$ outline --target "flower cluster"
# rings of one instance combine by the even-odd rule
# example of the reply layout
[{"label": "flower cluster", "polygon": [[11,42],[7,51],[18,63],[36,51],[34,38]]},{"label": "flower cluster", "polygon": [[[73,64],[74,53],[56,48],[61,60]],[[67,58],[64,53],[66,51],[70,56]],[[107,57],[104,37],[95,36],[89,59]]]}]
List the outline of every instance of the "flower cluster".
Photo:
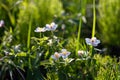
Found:
[{"label": "flower cluster", "polygon": [[52,46],[54,45],[52,44],[57,44],[55,43],[59,44],[59,38],[55,36],[51,36],[54,38],[50,38],[46,41],[48,41],[47,44],[47,45]]},{"label": "flower cluster", "polygon": [[56,52],[55,51],[54,55],[50,56],[55,60],[58,60],[61,56],[64,60],[65,59],[72,53],[66,50],[67,49],[62,49],[60,53]]},{"label": "flower cluster", "polygon": [[95,48],[100,42],[100,40],[99,40],[95,37],[91,38],[92,39],[89,38],[85,38],[87,44],[90,45],[94,46]]},{"label": "flower cluster", "polygon": [[41,32],[50,31],[55,31],[58,26],[58,25],[53,22],[50,24],[46,24],[46,26],[42,28],[38,27],[33,31],[37,32]]}]

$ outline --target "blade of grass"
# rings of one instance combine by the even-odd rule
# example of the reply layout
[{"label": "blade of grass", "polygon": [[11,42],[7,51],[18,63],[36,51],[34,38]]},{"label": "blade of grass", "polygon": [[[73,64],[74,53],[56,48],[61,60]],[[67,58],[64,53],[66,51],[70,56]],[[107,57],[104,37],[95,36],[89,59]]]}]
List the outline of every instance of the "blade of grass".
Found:
[{"label": "blade of grass", "polygon": [[76,52],[76,56],[79,54],[77,53],[79,48],[79,44],[81,32],[82,22],[82,18],[80,16],[79,22],[79,26],[77,39],[77,45]]},{"label": "blade of grass", "polygon": [[8,15],[9,18],[11,23],[13,24],[11,25],[15,25],[15,19],[11,12],[10,11],[10,10],[5,4],[1,3],[2,8],[7,11]]},{"label": "blade of grass", "polygon": [[81,35],[82,21],[82,16],[86,15],[85,14],[86,7],[85,9],[86,5],[86,2],[88,1],[84,0],[85,1],[81,0],[80,1],[81,5],[80,3],[81,7],[80,5],[81,8],[80,11],[82,15],[81,17],[80,15],[79,24],[78,28],[79,26],[78,31],[77,39],[76,50],[76,56],[79,54],[77,53],[79,48],[79,44]]},{"label": "blade of grass", "polygon": [[29,23],[28,35],[27,42],[27,47],[29,50],[30,44],[31,32],[32,20],[32,15],[31,15]]},{"label": "blade of grass", "polygon": [[29,25],[28,34],[27,45],[29,58],[28,59],[29,69],[33,69],[30,67],[32,67],[31,63],[30,52],[30,45],[31,33],[32,21],[32,14],[30,17]]}]

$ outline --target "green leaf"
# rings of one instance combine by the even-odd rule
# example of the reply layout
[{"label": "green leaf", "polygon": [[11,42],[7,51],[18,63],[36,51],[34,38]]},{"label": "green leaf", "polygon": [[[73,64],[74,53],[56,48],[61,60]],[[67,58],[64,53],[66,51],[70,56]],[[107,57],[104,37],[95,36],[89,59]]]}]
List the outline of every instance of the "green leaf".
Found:
[{"label": "green leaf", "polygon": [[43,60],[45,61],[41,61],[40,64],[41,65],[51,65],[53,63],[49,60]]},{"label": "green leaf", "polygon": [[16,56],[19,56],[24,57],[28,55],[24,52],[19,52],[21,53],[17,53]]}]

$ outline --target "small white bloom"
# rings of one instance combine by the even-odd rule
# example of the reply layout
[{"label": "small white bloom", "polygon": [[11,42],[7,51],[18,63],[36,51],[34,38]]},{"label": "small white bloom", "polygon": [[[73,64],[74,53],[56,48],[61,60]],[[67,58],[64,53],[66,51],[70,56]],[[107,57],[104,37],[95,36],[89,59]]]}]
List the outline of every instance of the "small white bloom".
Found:
[{"label": "small white bloom", "polygon": [[80,56],[87,56],[89,52],[88,51],[80,50],[78,52],[79,57]]},{"label": "small white bloom", "polygon": [[4,51],[5,55],[9,55],[9,52],[8,51]]},{"label": "small white bloom", "polygon": [[53,36],[54,39],[58,39],[58,37],[57,36]]},{"label": "small white bloom", "polygon": [[88,38],[85,38],[86,42],[88,45],[97,46],[100,42],[100,40],[99,40],[95,37],[91,38],[92,39]]},{"label": "small white bloom", "polygon": [[82,19],[84,23],[87,23],[87,21],[85,17],[86,16],[82,16]]},{"label": "small white bloom", "polygon": [[64,30],[66,26],[64,25],[66,24],[62,24],[61,29]]},{"label": "small white bloom", "polygon": [[79,17],[83,15],[80,13],[77,14],[78,18]]},{"label": "small white bloom", "polygon": [[82,56],[85,52],[86,51],[80,50],[78,52],[79,57],[80,56]]},{"label": "small white bloom", "polygon": [[23,2],[22,0],[19,0],[14,4],[17,5]]},{"label": "small white bloom", "polygon": [[37,27],[34,31],[37,32],[45,32],[47,30],[44,28]]},{"label": "small white bloom", "polygon": [[0,20],[0,27],[3,27],[4,25],[4,21],[2,20]]},{"label": "small white bloom", "polygon": [[39,57],[43,56],[42,55],[42,53],[39,53]]},{"label": "small white bloom", "polygon": [[71,19],[69,19],[68,22],[70,22],[72,24],[76,23]]},{"label": "small white bloom", "polygon": [[62,49],[61,51],[61,55],[63,59],[67,58],[71,53],[65,49]]},{"label": "small white bloom", "polygon": [[22,45],[19,44],[14,46],[13,47],[16,52],[20,52],[20,46]]},{"label": "small white bloom", "polygon": [[21,63],[23,63],[23,60],[20,60]]},{"label": "small white bloom", "polygon": [[53,22],[50,24],[46,24],[46,27],[45,27],[47,31],[52,31],[56,30],[56,29],[58,25]]},{"label": "small white bloom", "polygon": [[49,41],[48,44],[49,45],[51,46],[53,43],[52,39],[47,40]]},{"label": "small white bloom", "polygon": [[54,55],[50,56],[55,60],[58,60],[61,56],[58,52],[55,52]]}]

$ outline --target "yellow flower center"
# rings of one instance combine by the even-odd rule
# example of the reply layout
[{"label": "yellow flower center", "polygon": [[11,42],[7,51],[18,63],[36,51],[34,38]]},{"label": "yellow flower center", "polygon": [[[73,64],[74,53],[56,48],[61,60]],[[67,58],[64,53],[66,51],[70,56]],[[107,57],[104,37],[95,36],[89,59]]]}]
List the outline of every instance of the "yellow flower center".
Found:
[{"label": "yellow flower center", "polygon": [[59,58],[59,54],[57,53],[53,55],[57,58]]},{"label": "yellow flower center", "polygon": [[64,55],[66,55],[68,53],[65,51],[61,53]]},{"label": "yellow flower center", "polygon": [[53,24],[49,24],[51,25],[48,27],[52,28],[53,26]]},{"label": "yellow flower center", "polygon": [[83,51],[78,51],[78,54],[81,55],[85,52]]},{"label": "yellow flower center", "polygon": [[91,41],[92,43],[95,42],[95,38],[92,38]]}]

